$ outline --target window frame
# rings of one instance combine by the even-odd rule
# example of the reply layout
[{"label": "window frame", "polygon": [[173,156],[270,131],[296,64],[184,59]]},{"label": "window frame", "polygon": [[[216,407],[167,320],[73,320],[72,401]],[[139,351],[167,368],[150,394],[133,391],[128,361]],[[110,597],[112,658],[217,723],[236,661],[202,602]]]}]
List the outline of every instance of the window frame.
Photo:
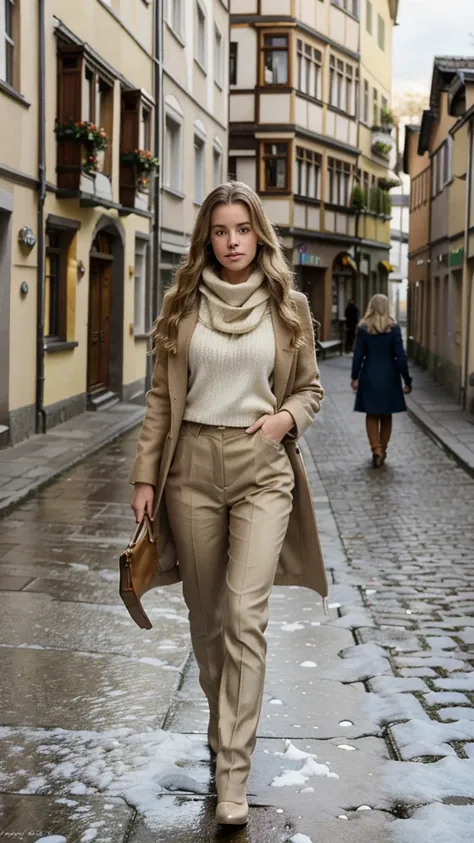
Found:
[{"label": "window frame", "polygon": [[239,42],[235,41],[230,41],[229,48],[229,86],[237,85],[238,73],[238,50]]},{"label": "window frame", "polygon": [[[260,33],[259,56],[259,86],[265,88],[273,88],[278,90],[291,88],[292,80],[292,40],[290,36],[290,32],[286,30],[280,31],[264,30]],[[271,52],[282,53],[286,53],[287,58],[286,65],[286,69],[287,73],[285,82],[266,82],[265,77],[266,62],[265,64],[266,54]],[[286,46],[268,46],[264,43],[266,38],[286,38]]]},{"label": "window frame", "polygon": [[[193,203],[197,205],[202,205],[206,194],[206,140],[195,128],[193,136],[193,144],[194,154],[193,158],[194,166],[194,190]],[[198,175],[201,176],[198,183]],[[198,150],[199,152],[199,162],[198,161]],[[199,163],[199,171],[197,165]]]},{"label": "window frame", "polygon": [[378,45],[381,50],[385,52],[386,46],[386,31],[385,20],[379,12],[378,17],[378,26],[377,39]]},{"label": "window frame", "polygon": [[[302,39],[297,38],[296,47],[297,54],[296,71],[296,89],[298,92],[308,96],[313,100],[323,102],[322,85],[323,63],[323,55],[322,51]],[[305,83],[303,87],[303,79],[305,79]]]},{"label": "window frame", "polygon": [[181,40],[184,39],[184,25],[183,4],[183,0],[168,0],[168,10],[167,21],[168,25],[174,34],[178,36]]},{"label": "window frame", "polygon": [[[321,202],[322,166],[322,154],[314,150],[304,147],[296,146],[295,154],[296,160],[296,173],[295,196],[313,201]],[[313,184],[313,190],[309,189]],[[303,191],[303,183],[305,188]]]},{"label": "window frame", "polygon": [[372,0],[366,0],[366,30],[368,34],[373,35],[373,24],[374,20],[373,9],[373,4]]},{"label": "window frame", "polygon": [[0,19],[3,25],[0,34],[3,44],[2,50],[0,50],[0,57],[3,61],[3,67],[0,76],[1,81],[13,88],[17,88],[17,62],[18,34],[17,30],[18,16],[18,0],[0,0],[3,14]]},{"label": "window frame", "polygon": [[[53,346],[58,343],[63,343],[67,341],[67,288],[68,256],[72,241],[76,232],[75,230],[68,231],[58,227],[48,224],[46,228],[46,233],[48,240],[45,251],[45,285],[46,289],[44,321],[45,329],[45,342],[47,346]],[[56,258],[57,264],[55,306],[56,312],[54,321],[56,330],[51,333],[51,315],[53,303],[51,292],[51,258]],[[52,246],[49,238],[57,238],[57,244]],[[46,320],[46,305],[48,309],[48,317]]]},{"label": "window frame", "polygon": [[222,30],[217,23],[214,23],[214,71],[214,82],[222,91],[224,83],[224,39]]},{"label": "window frame", "polygon": [[[287,139],[280,139],[276,138],[260,142],[259,155],[259,176],[260,188],[259,192],[273,194],[289,194],[291,191],[291,151],[292,143]],[[267,182],[267,162],[272,160],[283,160],[286,162],[285,175],[285,186],[269,186]],[[266,147],[272,146],[286,146],[286,152],[274,153],[266,151]]]},{"label": "window frame", "polygon": [[[135,236],[134,261],[134,336],[140,338],[148,335],[151,326],[150,321],[149,305],[150,297],[150,245],[148,237],[142,237],[140,232],[136,232]],[[143,287],[141,294],[141,304],[143,311],[141,315],[142,319],[141,323],[137,325],[137,275],[136,271],[137,265],[137,253],[143,258],[142,262],[141,283]]]},{"label": "window frame", "polygon": [[[165,189],[182,195],[183,189],[184,132],[183,117],[165,106],[164,127],[164,161],[165,165],[163,169],[163,186]],[[178,166],[171,168],[171,162],[176,161],[170,147],[168,150],[168,124],[172,124],[174,128],[173,130],[176,134],[176,144],[178,148]],[[176,173],[176,181],[169,177],[171,172]]]},{"label": "window frame", "polygon": [[[208,69],[207,29],[208,25],[208,22],[206,10],[201,3],[200,0],[195,0],[195,26],[194,49],[194,59],[203,72],[207,75]],[[199,33],[201,22],[203,29],[203,36],[202,41],[200,40]]]},{"label": "window frame", "polygon": [[332,156],[328,156],[327,161],[327,204],[342,208],[350,209],[351,181],[353,174],[353,166],[348,162],[336,158]]}]

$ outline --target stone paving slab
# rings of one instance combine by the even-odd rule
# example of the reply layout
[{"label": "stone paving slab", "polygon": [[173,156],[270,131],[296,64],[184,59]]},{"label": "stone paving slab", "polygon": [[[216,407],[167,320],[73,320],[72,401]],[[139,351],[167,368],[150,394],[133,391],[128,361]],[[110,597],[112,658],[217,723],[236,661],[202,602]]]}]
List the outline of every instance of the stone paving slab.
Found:
[{"label": "stone paving slab", "polygon": [[122,800],[112,799],[105,799],[77,796],[64,798],[34,795],[0,794],[0,841],[15,840],[21,843],[34,843],[41,838],[55,835],[66,838],[68,843],[83,843],[87,840],[97,843],[115,843],[125,838],[132,823],[134,813]]},{"label": "stone paving slab", "polygon": [[474,475],[474,418],[468,414],[448,396],[444,389],[419,367],[411,364],[414,387],[413,391],[406,399],[407,406],[411,415],[424,430],[437,441],[470,473]]},{"label": "stone paving slab", "polygon": [[119,403],[107,410],[94,412],[85,412],[74,418],[51,429],[48,433],[34,436],[17,445],[0,451],[0,511],[5,510],[18,503],[77,463],[140,424],[144,414],[144,408],[135,404]]},{"label": "stone paving slab", "polygon": [[[71,652],[1,647],[0,652],[0,673],[2,677],[2,693],[0,697],[0,722],[5,726],[38,726],[49,728],[104,730],[126,726],[136,729],[160,728],[168,711],[169,703],[180,680],[180,671],[161,666],[159,658],[151,659],[152,663],[134,661],[126,657]],[[64,682],[67,686],[67,706],[64,697]]]}]

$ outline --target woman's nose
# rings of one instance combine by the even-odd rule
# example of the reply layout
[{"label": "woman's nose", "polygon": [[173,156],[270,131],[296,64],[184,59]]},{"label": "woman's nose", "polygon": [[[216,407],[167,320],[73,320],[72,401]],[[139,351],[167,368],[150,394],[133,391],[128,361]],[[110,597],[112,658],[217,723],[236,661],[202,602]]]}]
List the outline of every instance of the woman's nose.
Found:
[{"label": "woman's nose", "polygon": [[230,231],[229,233],[228,244],[229,248],[234,248],[238,245],[239,241],[237,232],[235,231]]}]

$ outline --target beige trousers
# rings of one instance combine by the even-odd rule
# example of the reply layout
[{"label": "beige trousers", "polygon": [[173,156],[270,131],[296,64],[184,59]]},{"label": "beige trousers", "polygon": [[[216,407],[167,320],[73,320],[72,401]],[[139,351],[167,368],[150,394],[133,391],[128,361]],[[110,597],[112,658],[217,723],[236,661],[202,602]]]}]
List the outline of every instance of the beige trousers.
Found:
[{"label": "beige trousers", "polygon": [[265,675],[266,645],[264,634],[268,619],[268,602],[292,507],[293,471],[284,447],[270,442],[259,432],[250,436],[241,428],[223,428],[184,422],[166,485],[166,502],[172,531],[176,542],[185,599],[188,608],[193,648],[199,666],[201,686],[208,700],[210,711],[209,743],[216,752],[216,783],[219,801],[243,802],[261,708]]}]

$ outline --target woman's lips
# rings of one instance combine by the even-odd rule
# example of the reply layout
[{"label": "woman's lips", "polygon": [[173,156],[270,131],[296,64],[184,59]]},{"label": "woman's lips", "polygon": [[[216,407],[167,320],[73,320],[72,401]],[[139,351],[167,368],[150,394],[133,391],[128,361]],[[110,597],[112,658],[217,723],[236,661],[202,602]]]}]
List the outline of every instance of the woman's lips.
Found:
[{"label": "woman's lips", "polygon": [[244,255],[240,253],[236,253],[234,254],[230,254],[225,257],[230,260],[235,261],[239,259],[244,256]]}]

